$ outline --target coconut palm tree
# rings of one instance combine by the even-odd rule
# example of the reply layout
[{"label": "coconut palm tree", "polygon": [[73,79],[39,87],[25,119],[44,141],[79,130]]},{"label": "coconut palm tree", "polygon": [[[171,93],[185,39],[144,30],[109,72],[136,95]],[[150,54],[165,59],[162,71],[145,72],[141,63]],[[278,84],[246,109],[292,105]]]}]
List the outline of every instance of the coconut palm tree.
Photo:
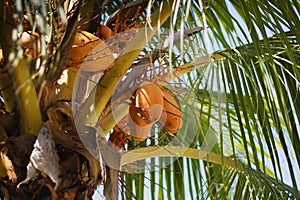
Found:
[{"label": "coconut palm tree", "polygon": [[0,0],[0,60],[1,66],[0,161],[0,197],[6,199],[88,199],[93,198],[119,199],[247,199],[251,198],[266,199],[300,199],[299,187],[300,181],[300,139],[299,80],[300,2],[291,0],[230,1],[226,0],[136,1],[34,1]]}]

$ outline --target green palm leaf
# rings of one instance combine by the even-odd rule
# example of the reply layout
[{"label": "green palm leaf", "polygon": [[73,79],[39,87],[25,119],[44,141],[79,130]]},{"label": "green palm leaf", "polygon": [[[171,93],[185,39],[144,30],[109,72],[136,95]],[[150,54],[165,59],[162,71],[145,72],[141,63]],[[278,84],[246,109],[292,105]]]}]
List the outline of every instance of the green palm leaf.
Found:
[{"label": "green palm leaf", "polygon": [[[245,166],[243,172],[209,163],[193,160],[187,158],[177,162],[168,169],[162,169],[158,173],[152,172],[152,177],[159,176],[157,183],[164,187],[159,189],[158,198],[179,199],[185,196],[194,199],[225,199],[229,198],[240,199],[258,198],[263,199],[274,199],[299,198],[299,149],[299,81],[299,57],[300,53],[299,44],[299,2],[293,1],[245,1],[233,2],[218,0],[214,1],[202,1],[202,8],[197,1],[187,1],[180,9],[178,18],[183,18],[189,13],[187,20],[176,20],[180,22],[167,26],[178,30],[183,22],[185,28],[191,28],[207,24],[208,28],[206,32],[192,36],[194,44],[198,44],[198,48],[203,48],[212,53],[215,60],[213,66],[197,72],[192,72],[186,75],[190,81],[189,85],[198,91],[202,107],[201,111],[203,118],[200,123],[202,128],[197,134],[193,147],[196,148],[200,146],[207,131],[212,118],[220,120],[221,127],[219,135],[219,143],[213,148],[213,152],[223,155],[230,155]],[[217,78],[209,79],[209,73],[215,73],[219,80],[219,88],[210,89],[208,80],[216,82]],[[226,101],[221,103],[211,99],[213,95],[226,97]],[[169,173],[174,174],[176,179],[169,178]],[[179,180],[178,176],[187,177]],[[169,193],[173,188],[175,193]],[[181,186],[177,187],[180,181]]]}]

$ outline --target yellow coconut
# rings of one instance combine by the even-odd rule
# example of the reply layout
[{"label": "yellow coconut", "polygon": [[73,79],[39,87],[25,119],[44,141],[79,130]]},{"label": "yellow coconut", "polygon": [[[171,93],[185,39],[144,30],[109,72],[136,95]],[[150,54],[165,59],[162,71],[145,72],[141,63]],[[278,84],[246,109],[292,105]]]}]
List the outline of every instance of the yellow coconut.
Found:
[{"label": "yellow coconut", "polygon": [[134,122],[130,116],[128,119],[128,126],[130,130],[130,135],[134,137],[134,139],[138,140],[139,141],[143,141],[147,138],[150,131],[152,127],[155,122],[153,122],[143,126],[141,126]]},{"label": "yellow coconut", "polygon": [[109,27],[105,25],[102,25],[98,27],[97,32],[99,37],[105,39],[110,39],[108,38],[112,37],[112,31]]},{"label": "yellow coconut", "polygon": [[140,126],[144,126],[154,122],[156,122],[160,119],[163,109],[163,95],[159,86],[158,85],[151,82],[146,82],[142,84],[141,84],[136,91],[130,105],[130,109],[129,110],[130,116],[135,123]]},{"label": "yellow coconut", "polygon": [[177,102],[173,94],[169,91],[162,88],[161,90],[163,94],[164,103],[163,106],[163,112],[159,121],[160,125],[162,126],[164,130],[170,133],[176,133],[182,126],[182,124],[181,111]]},{"label": "yellow coconut", "polygon": [[117,126],[116,125],[113,129],[113,131],[110,135],[109,139],[110,141],[117,150],[119,150],[123,148],[128,142],[130,140],[129,135],[125,131],[121,129]]},{"label": "yellow coconut", "polygon": [[100,39],[94,35],[90,33],[85,31],[79,30],[76,34],[70,55],[70,59],[68,65],[74,67],[80,68],[81,70],[93,72],[97,72],[106,70],[110,68],[114,65],[114,58],[111,52],[105,43],[105,42]]},{"label": "yellow coconut", "polygon": [[138,124],[136,125],[144,126],[148,125],[150,122],[149,118],[150,118],[147,112],[148,111],[142,110],[136,107],[131,105],[129,108],[130,118],[133,118],[134,123]]}]

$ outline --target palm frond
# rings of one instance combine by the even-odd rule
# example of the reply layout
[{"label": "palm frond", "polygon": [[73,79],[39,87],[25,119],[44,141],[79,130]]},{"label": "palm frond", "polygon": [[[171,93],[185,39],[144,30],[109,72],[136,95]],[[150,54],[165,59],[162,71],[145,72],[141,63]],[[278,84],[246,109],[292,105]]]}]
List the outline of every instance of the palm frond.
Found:
[{"label": "palm frond", "polygon": [[[188,180],[179,180],[190,186],[188,190],[183,190],[177,187],[175,179],[169,179],[169,173],[176,174],[176,172],[165,169],[161,169],[160,173],[153,172],[151,177],[156,179],[158,184],[165,185],[165,189],[159,189],[158,197],[170,198],[169,189],[180,192],[171,198],[177,195],[186,195],[187,191],[194,195],[197,190],[200,196],[190,195],[194,198],[202,199],[219,197],[223,199],[230,196],[235,199],[260,198],[266,199],[299,198],[299,180],[295,177],[299,176],[299,155],[299,102],[299,56],[300,52],[299,43],[299,2],[293,1],[255,1],[246,3],[246,1],[232,2],[217,0],[215,1],[202,1],[202,6],[196,1],[186,1],[180,9],[178,18],[185,18],[186,8],[190,9],[188,20],[179,20],[173,25],[167,24],[166,27],[180,31],[182,24],[186,28],[193,28],[208,25],[204,33],[193,35],[191,40],[199,49],[203,49],[210,53],[215,60],[212,66],[187,74],[187,80],[190,80],[190,86],[199,91],[201,118],[202,131],[198,131],[193,147],[201,146],[208,131],[212,125],[212,119],[218,120],[221,125],[219,132],[219,141],[212,151],[226,155],[232,155],[238,162],[242,162],[245,170],[241,173],[235,170],[210,164],[205,162],[187,160],[176,167],[182,177],[185,173],[180,168],[187,167]],[[213,100],[212,95],[224,97],[225,101]],[[190,55],[198,54],[195,48],[190,48]],[[180,51],[182,43],[175,47]],[[183,57],[185,62],[189,61],[188,57]]]}]

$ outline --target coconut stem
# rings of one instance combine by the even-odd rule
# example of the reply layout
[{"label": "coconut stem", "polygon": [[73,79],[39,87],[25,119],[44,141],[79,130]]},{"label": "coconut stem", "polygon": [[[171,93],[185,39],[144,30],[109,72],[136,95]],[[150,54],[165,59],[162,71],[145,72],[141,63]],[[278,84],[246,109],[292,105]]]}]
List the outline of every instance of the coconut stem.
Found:
[{"label": "coconut stem", "polygon": [[160,147],[155,146],[151,147],[147,147],[135,149],[124,153],[121,158],[121,167],[133,162],[141,160],[148,158],[161,157],[185,157],[190,158],[197,159],[210,162],[217,164],[222,165],[236,169],[239,171],[243,171],[244,170],[243,166],[239,163],[236,162],[236,160],[226,156],[221,155],[211,152],[209,152],[197,149],[190,148],[186,148],[175,146],[166,146]]},{"label": "coconut stem", "polygon": [[[19,59],[13,59],[9,72],[11,77],[14,88],[15,93],[15,97],[17,101],[17,108],[20,115],[21,133],[28,133],[34,135],[38,134],[42,124],[42,117],[40,109],[37,95],[34,84],[31,78],[29,62],[24,57]],[[11,56],[14,57],[15,52],[11,52]]]}]

